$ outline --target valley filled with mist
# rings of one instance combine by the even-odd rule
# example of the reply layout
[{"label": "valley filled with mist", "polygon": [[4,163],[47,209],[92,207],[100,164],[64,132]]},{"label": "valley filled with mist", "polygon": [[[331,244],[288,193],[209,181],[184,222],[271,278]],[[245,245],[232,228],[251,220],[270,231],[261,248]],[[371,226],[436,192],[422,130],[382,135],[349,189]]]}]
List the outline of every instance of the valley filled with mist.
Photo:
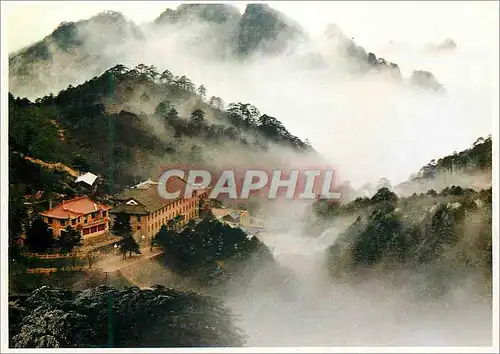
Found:
[{"label": "valley filled with mist", "polygon": [[[498,86],[497,47],[445,38],[426,38],[427,46],[410,43],[359,43],[335,23],[327,26],[321,35],[311,35],[297,21],[265,4],[249,4],[243,13],[231,5],[182,5],[159,14],[153,22],[139,25],[112,10],[81,21],[64,23],[37,43],[9,54],[9,73],[9,291],[12,296],[9,309],[11,347],[105,347],[107,343],[108,298],[113,298],[117,327],[114,339],[116,347],[252,346],[488,346],[492,344],[492,258],[493,162],[492,121]],[[22,248],[17,239],[31,231],[33,216],[56,203],[83,193],[74,183],[74,173],[91,172],[100,177],[90,194],[98,201],[112,203],[113,195],[146,179],[156,180],[173,165],[194,165],[213,170],[256,168],[285,170],[334,165],[340,201],[271,200],[256,198],[240,205],[274,231],[252,236],[215,220],[212,214],[180,231],[161,229],[154,239],[163,256],[108,279],[98,272],[70,276],[60,281],[41,277],[28,286]],[[223,276],[213,276],[223,262]],[[130,329],[118,323],[132,323]],[[120,290],[123,285],[138,287]]]}]

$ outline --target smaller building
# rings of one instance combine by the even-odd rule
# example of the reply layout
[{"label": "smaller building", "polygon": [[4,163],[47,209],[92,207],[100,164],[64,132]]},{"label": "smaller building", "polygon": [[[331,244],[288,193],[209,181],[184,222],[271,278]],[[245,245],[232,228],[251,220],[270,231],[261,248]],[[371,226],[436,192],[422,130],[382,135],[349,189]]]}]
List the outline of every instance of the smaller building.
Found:
[{"label": "smaller building", "polygon": [[110,206],[95,202],[87,196],[83,196],[64,201],[55,207],[39,214],[52,230],[55,237],[59,237],[66,227],[70,225],[75,229],[80,231],[84,239],[105,234],[109,232],[109,214]]},{"label": "smaller building", "polygon": [[239,210],[227,208],[211,208],[212,213],[216,219],[229,225],[234,227],[245,226],[250,226],[251,224],[250,216],[247,210]]},{"label": "smaller building", "polygon": [[95,175],[89,172],[88,172],[84,174],[77,177],[77,178],[75,181],[75,183],[83,183],[89,186],[93,186],[98,176]]}]

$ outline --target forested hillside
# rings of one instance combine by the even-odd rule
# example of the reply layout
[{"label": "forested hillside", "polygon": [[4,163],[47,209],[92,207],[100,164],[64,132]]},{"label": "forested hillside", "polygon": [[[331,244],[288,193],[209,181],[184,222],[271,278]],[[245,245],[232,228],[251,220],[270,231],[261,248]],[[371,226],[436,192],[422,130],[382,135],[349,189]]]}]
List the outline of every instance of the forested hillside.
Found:
[{"label": "forested hillside", "polygon": [[[492,188],[474,189],[453,185],[439,190],[427,189],[425,193],[416,194],[406,197],[399,197],[387,187],[382,187],[371,197],[359,197],[348,203],[333,203],[325,200],[317,202],[314,207],[315,221],[319,233],[326,232],[336,220],[354,218],[354,222],[338,236],[327,252],[328,262],[332,274],[339,275],[366,271],[367,268],[380,267],[388,269],[420,270],[430,265],[444,273],[477,270],[484,273],[487,280],[491,283],[492,251]],[[472,148],[440,159],[424,166],[416,180],[432,181],[439,172],[451,169],[458,171],[472,173],[491,173],[492,163],[491,137],[478,139]]]},{"label": "forested hillside", "polygon": [[75,292],[47,287],[40,288],[32,292],[28,297],[9,303],[9,329],[10,345],[14,348],[102,348],[110,346],[118,348],[137,347],[189,347],[240,346],[244,344],[245,337],[233,322],[233,315],[220,300],[191,292],[183,292],[159,286],[149,290],[130,288],[121,291],[108,287],[103,286],[79,292]]},{"label": "forested hillside", "polygon": [[[74,177],[67,172],[68,168],[82,172],[90,171],[100,176],[97,193],[102,196],[113,193],[125,187],[149,178],[158,178],[161,168],[174,163],[206,163],[210,165],[238,163],[257,161],[263,165],[266,156],[272,161],[279,158],[284,150],[292,154],[315,153],[310,146],[288,132],[279,120],[261,113],[251,104],[238,102],[225,105],[220,97],[206,97],[207,91],[203,84],[197,87],[185,76],[174,76],[168,69],[159,74],[156,68],[144,65],[129,69],[119,64],[104,73],[76,87],[69,87],[56,95],[50,94],[33,102],[9,95],[9,157],[10,187],[12,200],[41,191],[47,200],[51,194],[56,198],[75,195]],[[46,164],[65,165],[66,169],[48,168]],[[17,202],[11,208],[24,209]],[[33,163],[34,159],[40,159],[43,164]],[[43,203],[36,206],[42,208],[49,206]],[[12,215],[20,215],[14,209]]]}]

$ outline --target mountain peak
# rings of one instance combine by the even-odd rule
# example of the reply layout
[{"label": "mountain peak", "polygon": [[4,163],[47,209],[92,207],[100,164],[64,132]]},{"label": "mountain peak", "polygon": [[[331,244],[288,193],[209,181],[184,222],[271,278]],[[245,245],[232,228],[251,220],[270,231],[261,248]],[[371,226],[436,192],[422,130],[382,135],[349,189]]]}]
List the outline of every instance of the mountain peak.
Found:
[{"label": "mountain peak", "polygon": [[120,12],[110,10],[106,10],[99,13],[91,18],[90,20],[110,21],[114,22],[118,22],[122,21],[125,22],[127,21],[124,15]]},{"label": "mountain peak", "polygon": [[238,43],[238,54],[247,55],[259,48],[263,49],[267,52],[280,52],[284,50],[290,40],[297,39],[306,36],[300,25],[282,13],[272,8],[266,4],[248,4],[241,18],[240,23]]}]

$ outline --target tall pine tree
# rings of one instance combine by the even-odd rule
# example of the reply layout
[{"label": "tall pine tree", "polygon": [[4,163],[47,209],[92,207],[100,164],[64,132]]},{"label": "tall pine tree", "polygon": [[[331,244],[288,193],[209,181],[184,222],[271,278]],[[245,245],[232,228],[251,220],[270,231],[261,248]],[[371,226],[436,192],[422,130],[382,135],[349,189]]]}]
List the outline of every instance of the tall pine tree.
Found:
[{"label": "tall pine tree", "polygon": [[121,214],[116,214],[115,220],[112,228],[112,232],[115,236],[119,236],[122,238],[118,244],[120,248],[121,253],[125,256],[128,251],[130,258],[132,253],[141,254],[139,245],[133,237],[132,230],[130,222],[130,218],[128,214]]},{"label": "tall pine tree", "polygon": [[28,229],[26,233],[26,237],[25,244],[30,250],[40,253],[45,252],[49,249],[54,246],[54,240],[52,230],[49,229],[48,226],[41,218],[38,218],[33,221],[31,225]]},{"label": "tall pine tree", "polygon": [[61,234],[57,241],[57,245],[62,251],[66,253],[72,251],[74,248],[82,245],[82,236],[80,232],[69,225]]}]

